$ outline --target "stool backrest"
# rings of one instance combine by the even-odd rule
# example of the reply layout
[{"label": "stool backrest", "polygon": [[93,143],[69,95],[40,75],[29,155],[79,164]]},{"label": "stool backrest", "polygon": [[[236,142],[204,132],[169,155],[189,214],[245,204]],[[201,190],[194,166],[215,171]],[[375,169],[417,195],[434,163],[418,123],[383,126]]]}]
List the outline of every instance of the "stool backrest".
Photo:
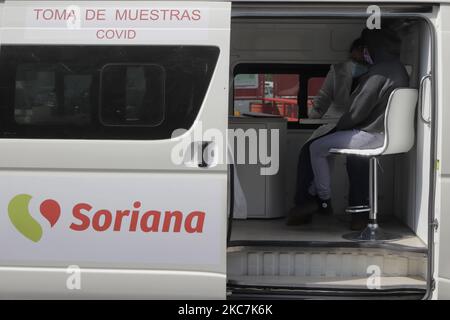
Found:
[{"label": "stool backrest", "polygon": [[385,121],[385,142],[382,154],[391,154],[408,152],[414,144],[415,136],[415,127],[414,125],[415,113],[418,97],[418,90],[410,88],[397,88],[391,93],[386,110]]}]

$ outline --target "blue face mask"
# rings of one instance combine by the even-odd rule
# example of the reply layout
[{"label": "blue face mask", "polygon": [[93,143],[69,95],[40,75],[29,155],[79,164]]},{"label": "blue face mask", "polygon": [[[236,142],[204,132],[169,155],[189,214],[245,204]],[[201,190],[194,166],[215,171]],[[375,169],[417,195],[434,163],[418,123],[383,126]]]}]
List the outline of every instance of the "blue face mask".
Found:
[{"label": "blue face mask", "polygon": [[353,78],[357,78],[359,77],[368,71],[368,67],[367,66],[356,62],[352,62],[352,70],[351,68],[352,76]]}]

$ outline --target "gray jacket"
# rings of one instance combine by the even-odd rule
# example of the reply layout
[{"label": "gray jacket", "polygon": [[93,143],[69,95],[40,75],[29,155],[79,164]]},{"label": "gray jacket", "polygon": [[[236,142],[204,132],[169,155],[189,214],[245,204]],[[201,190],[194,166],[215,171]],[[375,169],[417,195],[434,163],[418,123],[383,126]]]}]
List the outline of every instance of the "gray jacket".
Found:
[{"label": "gray jacket", "polygon": [[385,111],[390,94],[396,88],[409,86],[409,78],[405,69],[398,59],[392,60],[385,60],[374,65],[369,71],[360,81],[358,86],[353,92],[350,97],[350,106],[349,111],[344,114],[337,123],[336,128],[338,130],[358,129],[369,132],[373,132],[384,133],[384,119]]},{"label": "gray jacket", "polygon": [[353,79],[351,70],[352,64],[350,60],[342,63],[335,64],[331,66],[329,71],[322,86],[314,100],[314,106],[308,110],[308,117],[313,119],[325,117],[338,118],[348,110],[348,103]]},{"label": "gray jacket", "polygon": [[343,130],[358,129],[369,132],[373,132],[384,133],[384,115],[390,93],[396,88],[409,86],[409,80],[405,67],[397,60],[382,62],[371,67],[368,73],[362,76],[358,85],[352,93],[349,100],[348,111],[344,113],[337,123],[332,123],[324,125],[315,130],[305,145],[306,146],[312,141],[337,130]]},{"label": "gray jacket", "polygon": [[406,70],[399,59],[401,41],[394,32],[386,28],[370,30],[368,29],[363,30],[361,36],[367,47],[374,64],[366,75],[360,80],[359,85],[354,91],[350,98],[351,102],[349,110],[340,119],[336,126],[337,130],[358,129],[369,132],[373,132],[384,133],[384,119],[385,111],[389,97],[393,90],[400,87],[409,87],[409,78]]}]

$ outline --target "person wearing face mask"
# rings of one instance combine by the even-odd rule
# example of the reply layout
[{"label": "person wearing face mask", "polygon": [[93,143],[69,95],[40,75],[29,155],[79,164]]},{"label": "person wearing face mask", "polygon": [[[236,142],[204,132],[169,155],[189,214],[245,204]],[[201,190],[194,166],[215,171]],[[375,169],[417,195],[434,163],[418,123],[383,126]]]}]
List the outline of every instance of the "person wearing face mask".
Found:
[{"label": "person wearing face mask", "polygon": [[362,34],[362,39],[367,46],[363,50],[363,55],[366,62],[371,65],[369,71],[361,76],[350,96],[348,103],[348,109],[340,118],[337,124],[333,125],[325,132],[311,140],[301,149],[299,161],[299,177],[297,186],[296,201],[296,206],[289,211],[287,224],[302,224],[310,222],[314,212],[327,212],[331,205],[330,170],[327,159],[330,148],[372,148],[381,146],[384,140],[384,114],[390,94],[395,88],[408,86],[409,78],[405,69],[399,60],[400,41],[392,31],[385,28],[381,30],[371,30],[365,29]]},{"label": "person wearing face mask", "polygon": [[355,86],[359,77],[368,71],[368,67],[364,60],[363,52],[364,46],[363,41],[359,38],[354,40],[350,48],[350,59],[344,62],[332,65],[328,73],[322,86],[314,100],[313,107],[308,110],[308,118],[314,119],[325,118],[339,118],[346,110],[351,91]]}]

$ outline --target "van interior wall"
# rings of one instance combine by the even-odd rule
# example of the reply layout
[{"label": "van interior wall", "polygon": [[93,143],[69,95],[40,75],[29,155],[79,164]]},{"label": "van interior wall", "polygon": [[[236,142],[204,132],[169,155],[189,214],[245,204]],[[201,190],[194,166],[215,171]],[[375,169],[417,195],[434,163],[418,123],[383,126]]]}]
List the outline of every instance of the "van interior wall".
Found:
[{"label": "van interior wall", "polygon": [[[231,80],[235,65],[246,63],[332,64],[346,60],[351,42],[358,37],[365,26],[365,20],[355,19],[300,19],[236,19],[232,21],[231,32]],[[406,224],[424,240],[426,239],[426,218],[422,209],[417,209],[418,201],[424,206],[424,199],[417,199],[416,194],[424,194],[417,190],[415,178],[420,180],[419,186],[425,177],[422,171],[424,160],[423,140],[427,138],[421,130],[421,126],[418,122],[417,142],[415,148],[405,155],[387,156],[381,158],[382,166],[379,189],[379,215],[395,215]],[[420,76],[426,72],[429,55],[424,48],[429,48],[427,26],[416,21],[411,23],[398,23],[397,27],[402,37],[402,53],[401,58],[411,76],[411,86],[418,88]],[[295,190],[298,154],[301,147],[309,137],[313,130],[307,129],[289,129],[287,137],[286,203],[288,208],[292,206]],[[345,165],[345,157],[337,156],[333,160],[332,186],[334,198],[333,205],[335,213],[344,214],[348,199],[348,181]],[[231,91],[230,102],[230,113],[233,109],[233,100]]]},{"label": "van interior wall", "polygon": [[[409,226],[424,243],[427,243],[428,225],[428,214],[429,180],[431,131],[428,125],[423,123],[419,115],[416,118],[416,142],[412,150],[406,154],[397,156],[395,160],[395,213],[405,224]],[[415,23],[407,24],[398,32],[402,35],[403,43],[401,58],[404,64],[412,66],[410,87],[419,88],[421,78],[431,71],[431,40],[429,26],[423,21],[416,21]]]}]

